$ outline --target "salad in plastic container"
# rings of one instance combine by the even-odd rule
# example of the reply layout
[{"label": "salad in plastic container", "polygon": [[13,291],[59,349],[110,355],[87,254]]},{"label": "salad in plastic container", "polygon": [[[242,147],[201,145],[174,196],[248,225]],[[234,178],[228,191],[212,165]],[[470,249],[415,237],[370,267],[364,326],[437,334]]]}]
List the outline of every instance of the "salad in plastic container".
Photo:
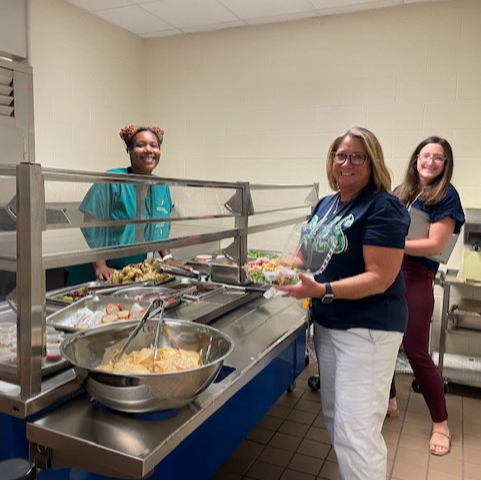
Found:
[{"label": "salad in plastic container", "polygon": [[291,285],[296,284],[300,281],[296,271],[281,264],[281,261],[277,259],[274,260],[266,258],[259,258],[254,261],[248,263],[245,268],[248,279],[255,284],[270,285]]},{"label": "salad in plastic container", "polygon": [[247,263],[245,270],[248,278],[252,283],[267,285],[293,285],[299,283],[299,273],[314,275],[321,273],[326,269],[339,243],[338,228],[325,224],[321,221],[304,224],[299,224],[293,227],[281,256],[277,259],[259,258]]}]

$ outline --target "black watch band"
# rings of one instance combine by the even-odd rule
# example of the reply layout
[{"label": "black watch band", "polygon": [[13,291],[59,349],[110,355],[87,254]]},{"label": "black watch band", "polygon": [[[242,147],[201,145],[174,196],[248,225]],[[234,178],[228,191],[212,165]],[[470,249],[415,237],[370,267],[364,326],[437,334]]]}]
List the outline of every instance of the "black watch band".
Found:
[{"label": "black watch band", "polygon": [[325,295],[322,297],[321,302],[324,303],[330,303],[334,300],[334,296],[331,284],[328,282],[326,283],[324,283],[325,291]]}]

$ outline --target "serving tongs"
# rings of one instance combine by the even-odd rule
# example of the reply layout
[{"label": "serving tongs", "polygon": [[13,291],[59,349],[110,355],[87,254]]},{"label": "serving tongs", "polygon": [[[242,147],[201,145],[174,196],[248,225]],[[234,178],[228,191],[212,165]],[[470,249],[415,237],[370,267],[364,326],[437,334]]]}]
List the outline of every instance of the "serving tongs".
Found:
[{"label": "serving tongs", "polygon": [[153,316],[163,311],[165,305],[165,301],[160,298],[152,300],[149,306],[146,310],[135,328],[128,337],[122,348],[114,353],[111,359],[112,364],[116,364],[126,352],[133,340],[138,334],[148,319]]},{"label": "serving tongs", "polygon": [[161,305],[159,317],[156,328],[153,347],[153,357],[152,372],[155,372],[155,364],[158,348],[159,340],[162,335],[163,337],[164,329],[164,311],[167,301],[161,298]]},{"label": "serving tongs", "polygon": [[173,275],[177,275],[187,277],[195,278],[199,281],[202,277],[202,274],[198,271],[193,269],[183,268],[166,264],[159,264],[159,270]]},{"label": "serving tongs", "polygon": [[[155,312],[151,317],[159,313],[159,317],[156,328],[153,347],[153,359],[152,372],[155,372],[155,364],[159,343],[160,338],[164,335],[164,328],[165,324],[164,317],[164,310],[166,305],[168,304],[167,299],[160,298],[161,303],[161,307],[155,311]],[[169,294],[168,299],[173,299],[171,298],[177,299],[183,296],[182,292],[179,293]]]},{"label": "serving tongs", "polygon": [[152,372],[154,372],[156,355],[158,350],[159,341],[164,332],[164,313],[165,307],[168,303],[168,299],[177,299],[183,297],[183,292],[178,292],[180,293],[169,294],[167,299],[160,297],[153,300],[152,301],[146,310],[135,328],[131,333],[124,344],[121,349],[115,352],[111,359],[112,364],[116,364],[126,352],[133,340],[138,334],[147,321],[155,316],[159,315],[157,322],[153,346],[153,359]]}]

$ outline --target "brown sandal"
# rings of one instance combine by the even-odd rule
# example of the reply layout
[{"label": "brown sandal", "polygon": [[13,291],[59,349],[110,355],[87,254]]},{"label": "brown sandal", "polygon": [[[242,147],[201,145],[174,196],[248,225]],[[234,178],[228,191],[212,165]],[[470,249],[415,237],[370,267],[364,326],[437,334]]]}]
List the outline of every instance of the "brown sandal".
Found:
[{"label": "brown sandal", "polygon": [[[430,454],[437,456],[444,456],[450,453],[451,449],[451,433],[447,434],[444,433],[439,431],[432,431],[431,436],[429,443],[429,450]],[[438,435],[442,436],[448,440],[447,445],[447,446],[443,444],[437,443],[431,441],[433,437],[435,434]],[[431,446],[444,448],[447,450],[444,452],[439,453],[434,450],[431,449]]]}]

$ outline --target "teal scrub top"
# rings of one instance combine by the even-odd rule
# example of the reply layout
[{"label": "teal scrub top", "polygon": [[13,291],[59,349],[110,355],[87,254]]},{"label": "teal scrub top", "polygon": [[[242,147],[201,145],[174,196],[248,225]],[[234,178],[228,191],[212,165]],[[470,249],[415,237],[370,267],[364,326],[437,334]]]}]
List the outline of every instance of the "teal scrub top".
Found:
[{"label": "teal scrub top", "polygon": [[[133,184],[94,184],[87,193],[79,207],[80,211],[100,221],[114,220],[112,221],[135,219],[137,215],[137,205],[136,198],[138,186]],[[170,222],[165,222],[147,224],[141,227],[140,238],[136,239],[136,225],[132,224],[120,226],[108,226],[81,228],[82,232],[90,248],[97,248],[130,245],[136,242],[150,242],[163,240],[168,238],[170,234]],[[172,210],[172,203],[169,186],[153,185],[148,187],[144,209],[144,219],[168,219]],[[69,267],[67,285],[71,286],[97,279],[92,264],[84,264],[82,265]],[[106,261],[107,265],[116,269],[121,269],[127,264],[140,262],[146,258],[144,254]],[[108,170],[109,173],[124,174],[132,174],[131,167]]]}]

